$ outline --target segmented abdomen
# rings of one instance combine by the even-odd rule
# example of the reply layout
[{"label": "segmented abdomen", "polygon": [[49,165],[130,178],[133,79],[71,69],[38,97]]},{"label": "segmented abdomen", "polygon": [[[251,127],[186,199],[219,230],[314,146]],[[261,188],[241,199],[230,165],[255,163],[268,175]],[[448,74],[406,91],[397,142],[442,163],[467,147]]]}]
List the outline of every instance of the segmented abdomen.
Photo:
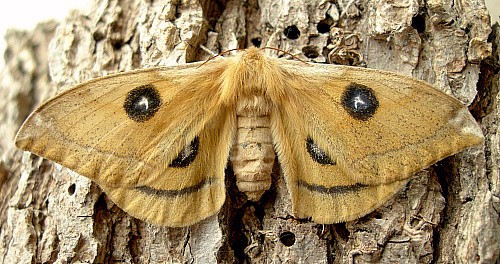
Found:
[{"label": "segmented abdomen", "polygon": [[271,184],[271,175],[274,162],[275,156],[270,127],[270,119],[268,113],[268,106],[260,96],[251,100],[243,100],[238,104],[237,111],[237,131],[235,141],[232,148],[230,158],[234,172],[236,176],[236,182],[238,189],[246,194],[248,200],[254,201],[258,201],[264,192],[270,188]]}]

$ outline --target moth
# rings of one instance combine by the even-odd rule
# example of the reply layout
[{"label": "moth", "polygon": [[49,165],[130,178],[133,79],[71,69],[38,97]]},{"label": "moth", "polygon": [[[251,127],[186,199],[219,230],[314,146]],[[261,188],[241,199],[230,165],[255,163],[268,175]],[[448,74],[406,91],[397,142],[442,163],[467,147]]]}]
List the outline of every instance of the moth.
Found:
[{"label": "moth", "polygon": [[229,160],[235,171],[238,188],[255,202],[271,185],[271,169],[277,155],[291,199],[294,216],[325,224],[349,221],[365,215],[381,205],[404,186],[412,175],[446,157],[483,142],[481,129],[468,111],[459,101],[424,82],[408,77],[384,71],[346,66],[315,64],[267,57],[261,49],[250,48],[228,58],[217,58],[206,62],[159,68],[144,69],[97,78],[81,84],[60,94],[44,103],[29,116],[15,137],[17,147],[56,162],[97,182],[111,200],[132,216],[157,225],[188,226],[217,213],[225,201],[226,192],[224,172]]}]

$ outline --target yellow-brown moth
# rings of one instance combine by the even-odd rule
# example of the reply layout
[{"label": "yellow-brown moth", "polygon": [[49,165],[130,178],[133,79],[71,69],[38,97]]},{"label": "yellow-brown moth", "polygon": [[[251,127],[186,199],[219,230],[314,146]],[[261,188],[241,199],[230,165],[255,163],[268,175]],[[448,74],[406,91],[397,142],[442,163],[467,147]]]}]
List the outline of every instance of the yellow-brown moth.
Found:
[{"label": "yellow-brown moth", "polygon": [[217,58],[204,63],[193,63],[171,67],[138,70],[99,78],[81,84],[47,101],[31,114],[18,132],[16,143],[18,147],[59,163],[97,182],[111,199],[130,215],[157,225],[184,226],[193,224],[218,212],[225,200],[224,172],[229,156],[235,172],[239,189],[247,194],[249,200],[258,200],[271,184],[270,174],[276,152],[291,197],[293,213],[298,218],[309,218],[318,223],[334,223],[356,219],[374,210],[404,186],[413,174],[448,156],[483,142],[482,132],[472,116],[460,102],[424,82],[405,76],[383,71],[345,66],[314,64],[267,57],[260,49],[250,48],[230,58]]}]

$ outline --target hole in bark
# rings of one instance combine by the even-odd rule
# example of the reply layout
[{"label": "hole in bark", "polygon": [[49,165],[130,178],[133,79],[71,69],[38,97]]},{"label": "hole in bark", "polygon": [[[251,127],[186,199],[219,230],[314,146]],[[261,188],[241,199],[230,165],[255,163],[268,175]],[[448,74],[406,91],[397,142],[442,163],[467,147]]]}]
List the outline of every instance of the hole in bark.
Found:
[{"label": "hole in bark", "polygon": [[376,219],[382,219],[383,217],[381,213],[377,212],[372,212],[374,213],[370,214],[370,216]]},{"label": "hole in bark", "polygon": [[280,240],[285,246],[289,247],[293,245],[294,245],[295,241],[295,234],[289,231],[287,231],[280,234]]},{"label": "hole in bark", "polygon": [[318,47],[314,46],[304,46],[302,49],[302,53],[308,58],[317,58],[319,56],[319,52]]},{"label": "hole in bark", "polygon": [[286,29],[285,27],[284,34],[285,36],[290,39],[298,39],[300,35],[301,34],[299,29],[294,25],[290,26],[289,25]]},{"label": "hole in bark", "polygon": [[71,196],[72,195],[74,194],[76,190],[76,186],[75,184],[71,184],[68,188],[68,192]]},{"label": "hole in bark", "polygon": [[417,30],[418,33],[421,33],[425,31],[425,18],[421,15],[417,15],[412,18],[412,27]]},{"label": "hole in bark", "polygon": [[318,32],[322,34],[331,32],[330,31],[330,28],[333,23],[333,22],[332,18],[328,17],[322,20],[317,24],[317,28]]},{"label": "hole in bark", "polygon": [[256,38],[252,38],[251,40],[252,44],[256,47],[260,47],[262,41],[260,37],[259,39],[258,37]]}]

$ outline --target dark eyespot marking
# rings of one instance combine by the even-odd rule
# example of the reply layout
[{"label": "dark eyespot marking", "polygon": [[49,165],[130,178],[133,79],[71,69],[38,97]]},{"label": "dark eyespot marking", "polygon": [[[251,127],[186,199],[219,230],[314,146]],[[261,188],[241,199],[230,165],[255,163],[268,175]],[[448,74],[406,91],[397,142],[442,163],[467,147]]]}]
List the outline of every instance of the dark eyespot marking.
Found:
[{"label": "dark eyespot marking", "polygon": [[338,195],[350,193],[354,192],[358,192],[367,187],[369,186],[360,183],[357,183],[352,185],[342,186],[338,186],[328,187],[320,185],[314,185],[307,183],[303,181],[298,181],[298,186],[307,189],[307,190],[330,195]]},{"label": "dark eyespot marking", "polygon": [[128,92],[127,96],[124,103],[124,108],[129,118],[137,122],[143,122],[148,120],[153,117],[158,110],[162,102],[158,91],[152,83],[147,85],[139,86]]},{"label": "dark eyespot marking", "polygon": [[377,109],[379,105],[378,101],[373,90],[370,88],[361,84],[351,83],[346,89],[343,94],[341,100],[344,108],[353,118],[365,121],[372,117]]},{"label": "dark eyespot marking", "polygon": [[335,165],[335,161],[334,163],[328,155],[327,155],[325,151],[320,148],[319,147],[314,141],[312,138],[308,137],[306,141],[306,147],[308,152],[313,160],[318,163],[322,165]]},{"label": "dark eyespot marking", "polygon": [[196,137],[191,141],[191,143],[183,148],[175,159],[171,162],[170,167],[186,167],[191,163],[193,162],[197,155],[198,150],[199,146],[199,139],[200,138]]},{"label": "dark eyespot marking", "polygon": [[163,197],[175,197],[190,194],[198,191],[208,185],[212,184],[212,179],[208,177],[207,177],[198,183],[192,186],[186,187],[182,189],[176,190],[163,190],[157,189],[147,186],[142,186],[135,188],[139,191],[156,197],[162,196]]}]

